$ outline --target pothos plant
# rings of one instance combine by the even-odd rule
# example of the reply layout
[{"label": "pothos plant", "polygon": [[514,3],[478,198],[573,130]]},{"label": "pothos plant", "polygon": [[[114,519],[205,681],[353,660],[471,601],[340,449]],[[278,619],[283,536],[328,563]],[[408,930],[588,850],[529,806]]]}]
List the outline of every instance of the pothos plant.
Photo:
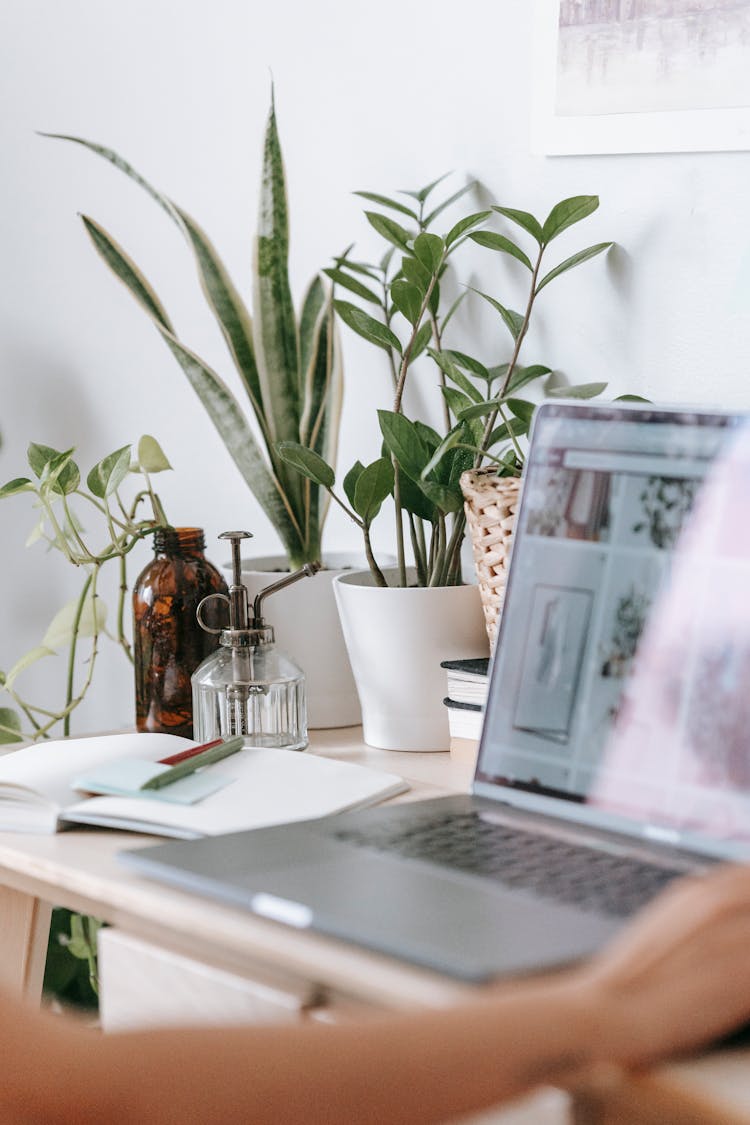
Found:
[{"label": "pothos plant", "polygon": [[[535,405],[518,392],[541,379],[547,395],[591,398],[603,392],[606,382],[561,386],[546,364],[520,365],[520,354],[539,295],[559,276],[606,251],[613,243],[604,241],[581,249],[546,268],[549,245],[564,232],[596,211],[597,196],[576,196],[557,203],[542,222],[526,211],[500,206],[467,214],[439,235],[433,229],[439,217],[473,186],[468,185],[433,206],[430,201],[440,179],[418,190],[402,192],[406,201],[367,191],[357,194],[398,216],[398,221],[382,211],[365,211],[368,222],[388,245],[378,264],[353,260],[350,246],[326,272],[336,286],[359,298],[357,304],[339,298],[334,302],[337,313],[349,328],[384,352],[393,384],[392,408],[377,410],[383,454],[367,466],[357,461],[342,480],[343,496],[336,489],[335,469],[315,452],[295,442],[281,442],[278,453],[304,476],[322,486],[362,529],[370,568],[378,585],[388,584],[371,548],[370,528],[385,499],[392,495],[396,508],[397,586],[407,584],[405,524],[410,538],[418,586],[452,585],[461,583],[460,549],[466,526],[459,478],[464,470],[490,459],[502,475],[517,475],[525,458],[520,440],[528,431]],[[478,288],[471,291],[491,306],[510,341],[503,347],[493,344],[493,354],[487,362],[446,345],[446,330],[468,288],[444,309],[445,276],[460,249],[468,240],[518,262],[526,279],[520,312]],[[416,359],[425,352],[435,372],[435,391],[442,401],[442,433],[404,411],[404,396]],[[529,253],[510,236],[485,228],[495,213],[519,228],[532,243]]]},{"label": "pothos plant", "polygon": [[[71,716],[84,699],[92,682],[101,638],[105,632],[107,611],[99,590],[101,571],[106,566],[117,567],[119,590],[113,636],[132,663],[132,651],[125,627],[125,608],[127,589],[127,558],[138,542],[158,527],[168,525],[162,504],[152,485],[151,475],[172,468],[155,438],[145,435],[138,443],[135,461],[129,444],[107,455],[90,470],[84,486],[73,448],[63,451],[32,442],[27,455],[31,476],[17,477],[0,488],[0,499],[23,493],[30,494],[39,513],[27,545],[42,541],[83,572],[80,593],[56,614],[40,642],[20,657],[8,671],[0,671],[0,686],[13,706],[0,707],[0,744],[45,738],[60,724],[64,735],[70,734]],[[20,692],[17,680],[34,662],[62,651],[67,651],[64,698],[61,705],[32,703]],[[84,639],[90,642],[82,681],[76,680],[80,644]],[[125,485],[139,477],[135,492]],[[93,521],[93,530],[86,532],[83,521]]]}]

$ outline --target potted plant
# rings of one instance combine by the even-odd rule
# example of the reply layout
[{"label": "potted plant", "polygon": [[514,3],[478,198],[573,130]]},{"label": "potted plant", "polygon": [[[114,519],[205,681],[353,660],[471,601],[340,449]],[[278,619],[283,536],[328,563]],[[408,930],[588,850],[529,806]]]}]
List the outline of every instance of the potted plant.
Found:
[{"label": "potted plant", "polygon": [[[386,748],[445,749],[449,730],[440,702],[444,687],[440,659],[483,655],[487,644],[477,589],[462,585],[461,550],[465,529],[461,474],[489,458],[501,473],[518,475],[523,461],[522,439],[529,427],[535,404],[518,393],[541,379],[547,394],[587,398],[602,393],[604,382],[562,387],[548,365],[521,366],[519,356],[539,294],[557,277],[609,249],[608,241],[579,250],[543,272],[542,262],[550,242],[598,208],[596,196],[579,196],[556,203],[543,223],[524,211],[499,206],[465,215],[441,236],[432,231],[436,221],[469,187],[432,206],[432,197],[439,180],[400,199],[364,191],[365,198],[398,215],[398,221],[382,211],[366,211],[367,220],[389,245],[379,264],[354,261],[348,249],[327,272],[336,285],[357,296],[358,303],[336,299],[334,306],[342,321],[385,353],[393,383],[393,408],[377,412],[384,454],[367,467],[357,462],[343,479],[343,496],[337,491],[334,468],[316,453],[292,441],[279,444],[279,453],[305,476],[326,489],[362,528],[370,573],[341,576],[336,582],[337,597],[362,702],[366,741]],[[530,277],[523,313],[514,311],[486,292],[474,291],[496,311],[510,337],[510,357],[497,355],[488,363],[446,345],[446,330],[463,295],[444,310],[447,272],[457,251],[468,240],[514,258]],[[442,433],[404,412],[404,394],[416,359],[424,352],[431,360],[443,417]],[[386,573],[373,554],[369,529],[388,497],[395,503],[397,567]],[[485,228],[494,211],[523,228],[537,244],[532,257],[508,236]],[[431,655],[421,658],[413,646],[419,636]],[[407,605],[419,606],[417,621],[407,624]],[[373,655],[374,634],[381,635],[385,650]],[[421,678],[417,684],[407,682],[409,668]],[[355,619],[361,602],[366,606],[361,624]],[[386,618],[385,605],[394,606],[392,620]]]},{"label": "potted plant", "polygon": [[[219,324],[247,401],[243,405],[220,375],[179,339],[165,309],[142,271],[102,226],[86,215],[81,218],[95,249],[144,310],[199,397],[253,495],[276,530],[287,555],[266,557],[242,572],[252,598],[268,581],[268,571],[296,569],[306,562],[323,561],[330,575],[353,562],[350,556],[322,555],[321,538],[329,499],[315,482],[301,477],[278,452],[279,442],[292,441],[328,462],[335,463],[343,387],[340,343],[334,322],[331,294],[320,275],[312,280],[295,316],[288,274],[289,230],[285,176],[273,98],[265,134],[258,226],[254,244],[252,316],[211,241],[189,214],[147,182],[131,165],[112,150],[78,137],[44,134],[80,144],[109,161],[140,185],[175,223],[189,245],[210,310]],[[336,726],[359,722],[359,709],[330,585],[319,576],[312,591],[297,587],[275,606],[275,625],[279,643],[289,650],[306,672],[310,726]],[[327,662],[318,659],[321,644],[326,646]]]}]

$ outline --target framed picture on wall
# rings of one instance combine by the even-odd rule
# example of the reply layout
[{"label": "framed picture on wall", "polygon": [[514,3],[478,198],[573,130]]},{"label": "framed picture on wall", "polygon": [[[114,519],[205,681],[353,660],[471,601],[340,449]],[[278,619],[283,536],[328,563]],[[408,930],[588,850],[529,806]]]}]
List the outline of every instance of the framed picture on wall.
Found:
[{"label": "framed picture on wall", "polygon": [[725,151],[750,149],[750,0],[535,0],[534,69],[532,119],[532,148],[535,153],[556,154]]}]

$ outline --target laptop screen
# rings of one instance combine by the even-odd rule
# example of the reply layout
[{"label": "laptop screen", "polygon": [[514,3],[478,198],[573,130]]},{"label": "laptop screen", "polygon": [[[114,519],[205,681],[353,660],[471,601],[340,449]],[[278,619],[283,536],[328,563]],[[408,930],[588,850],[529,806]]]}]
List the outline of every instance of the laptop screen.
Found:
[{"label": "laptop screen", "polygon": [[679,842],[689,839],[750,840],[750,455],[737,433],[743,416],[711,412],[559,403],[539,407],[530,447],[504,610],[499,632],[475,782],[475,793],[505,798],[512,789],[515,803],[548,809],[551,797],[562,815]]}]

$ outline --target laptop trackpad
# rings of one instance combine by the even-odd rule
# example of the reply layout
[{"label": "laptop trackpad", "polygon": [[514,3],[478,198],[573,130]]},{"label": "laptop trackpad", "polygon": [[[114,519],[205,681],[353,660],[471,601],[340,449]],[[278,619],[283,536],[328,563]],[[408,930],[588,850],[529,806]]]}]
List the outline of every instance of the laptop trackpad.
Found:
[{"label": "laptop trackpad", "polygon": [[[467,979],[483,980],[499,973],[520,973],[563,964],[598,949],[620,926],[620,921],[543,900],[525,893],[468,880],[419,865],[411,866],[361,849],[340,858],[276,869],[265,875],[259,872],[248,873],[245,884],[253,911],[339,937]],[[235,884],[246,880],[235,874]]]}]

